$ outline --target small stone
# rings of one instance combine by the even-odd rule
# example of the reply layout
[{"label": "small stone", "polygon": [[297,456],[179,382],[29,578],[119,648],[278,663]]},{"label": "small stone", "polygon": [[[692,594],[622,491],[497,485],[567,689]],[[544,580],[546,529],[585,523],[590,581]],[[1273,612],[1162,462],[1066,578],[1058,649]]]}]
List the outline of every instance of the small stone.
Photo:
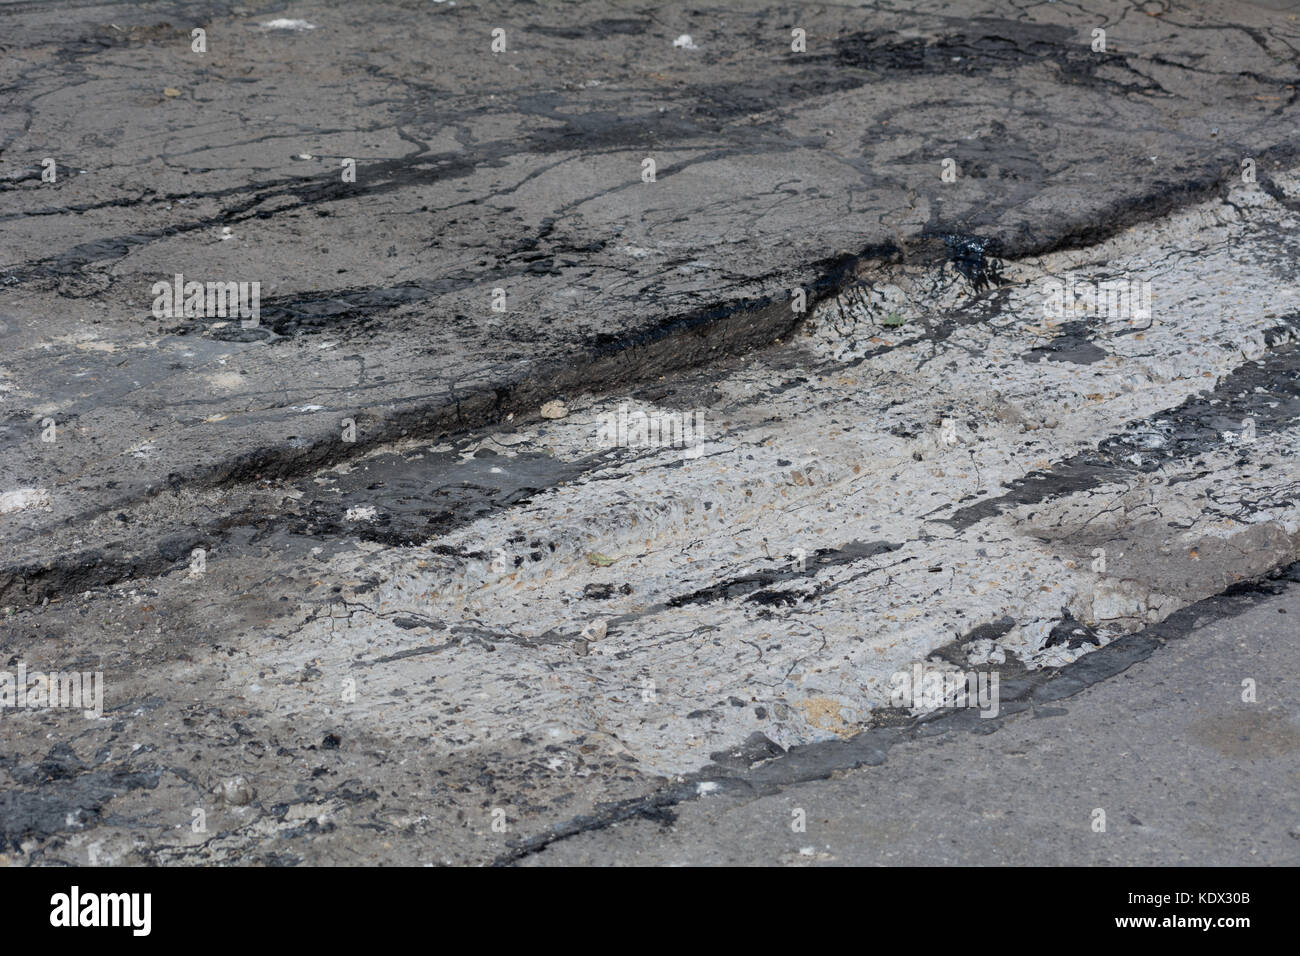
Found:
[{"label": "small stone", "polygon": [[255,791],[247,779],[242,776],[236,776],[222,783],[219,790],[221,796],[227,804],[235,806],[243,806],[249,804],[255,796]]},{"label": "small stone", "polygon": [[175,88],[168,87],[163,90],[164,97],[172,98],[181,96],[181,91]]},{"label": "small stone", "polygon": [[553,400],[542,405],[540,411],[541,417],[549,419],[561,419],[567,417],[568,413],[568,409],[564,402]]}]

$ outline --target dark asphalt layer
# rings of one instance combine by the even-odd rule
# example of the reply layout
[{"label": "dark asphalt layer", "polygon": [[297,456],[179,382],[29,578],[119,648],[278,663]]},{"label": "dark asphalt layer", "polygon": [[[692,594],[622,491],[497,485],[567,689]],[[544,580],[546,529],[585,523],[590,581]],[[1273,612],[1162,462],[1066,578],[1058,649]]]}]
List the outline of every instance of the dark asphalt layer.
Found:
[{"label": "dark asphalt layer", "polygon": [[[1085,243],[1214,192],[1255,161],[1263,189],[1297,146],[1296,56],[1300,27],[1287,13],[1252,5],[1004,4],[965,1],[898,8],[740,3],[713,10],[649,10],[629,3],[295,4],[291,13],[313,29],[268,28],[287,15],[279,3],[2,4],[5,105],[0,121],[0,321],[9,395],[0,424],[8,487],[49,489],[52,506],[0,515],[0,598],[18,605],[173,560],[127,534],[112,557],[66,533],[94,516],[119,513],[177,486],[236,490],[260,478],[302,474],[401,436],[431,436],[529,414],[555,396],[620,386],[777,339],[793,325],[792,289],[825,296],[873,257],[956,262],[980,283],[983,259]],[[179,274],[191,280],[261,282],[261,324],[155,317],[153,284]],[[199,516],[179,514],[160,539],[192,527]],[[206,53],[192,49],[192,29],[206,29]],[[41,180],[44,158],[56,161],[57,181]],[[343,419],[355,421],[356,441],[341,440]],[[63,439],[39,440],[48,419]]]}]

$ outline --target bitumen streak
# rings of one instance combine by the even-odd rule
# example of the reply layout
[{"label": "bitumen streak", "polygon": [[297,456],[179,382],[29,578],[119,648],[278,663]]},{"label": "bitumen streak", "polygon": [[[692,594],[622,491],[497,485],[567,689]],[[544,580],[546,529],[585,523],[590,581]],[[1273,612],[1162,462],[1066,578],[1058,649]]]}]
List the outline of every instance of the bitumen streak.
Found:
[{"label": "bitumen streak", "polygon": [[1253,424],[1255,434],[1270,434],[1291,426],[1300,416],[1300,347],[1291,341],[1300,316],[1288,316],[1285,323],[1266,338],[1271,349],[1261,360],[1244,363],[1206,391],[1153,418],[1126,423],[1125,428],[1102,441],[1095,448],[1053,464],[1049,469],[1033,471],[1008,483],[1007,493],[956,509],[950,517],[935,519],[959,531],[1015,507],[1042,503],[1080,493],[1142,474],[1158,472],[1173,462],[1189,461],[1241,438]]},{"label": "bitumen streak", "polygon": [[749,574],[723,582],[671,599],[666,606],[676,608],[692,604],[705,604],[718,600],[732,600],[743,596],[748,601],[759,603],[793,603],[797,598],[769,588],[778,583],[816,577],[821,571],[897,550],[902,545],[883,541],[865,543],[853,541],[838,549],[820,549],[808,554],[792,567],[788,560],[780,567]]}]

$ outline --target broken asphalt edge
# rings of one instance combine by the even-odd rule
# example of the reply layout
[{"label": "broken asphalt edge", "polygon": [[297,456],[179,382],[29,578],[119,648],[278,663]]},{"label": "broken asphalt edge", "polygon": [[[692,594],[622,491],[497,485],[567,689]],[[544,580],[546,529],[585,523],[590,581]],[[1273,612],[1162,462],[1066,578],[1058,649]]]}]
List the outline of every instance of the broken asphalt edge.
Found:
[{"label": "broken asphalt edge", "polygon": [[[513,381],[489,384],[431,402],[413,403],[390,410],[358,409],[353,413],[361,441],[341,442],[334,416],[320,416],[318,431],[298,447],[279,444],[255,448],[225,462],[170,473],[164,486],[134,488],[68,520],[83,521],[113,509],[127,509],[180,486],[215,488],[259,480],[295,477],[356,458],[399,439],[439,439],[499,425],[512,415],[523,423],[535,417],[543,402],[638,384],[667,373],[765,347],[795,331],[814,306],[839,294],[874,264],[902,261],[912,265],[939,265],[952,254],[945,239],[965,236],[955,227],[949,231],[924,230],[916,234],[770,274],[786,274],[789,287],[802,287],[808,293],[808,312],[794,313],[788,300],[742,298],[701,307],[618,338],[589,341],[568,356],[537,363]],[[1162,186],[1139,197],[1119,195],[1104,213],[1083,222],[1064,222],[1055,234],[984,237],[991,255],[1014,260],[1095,245],[1138,223],[1154,220],[1225,191],[1240,171],[1230,166],[1204,170],[1191,180]],[[158,576],[177,566],[177,560],[157,551],[115,558],[95,548],[44,559],[11,555],[0,566],[0,605],[25,607],[59,595],[136,578]],[[1300,157],[1300,146],[1280,144],[1260,152],[1257,161],[1286,165]],[[217,520],[207,528],[175,529],[192,533],[192,547],[220,534]],[[1261,170],[1260,185],[1270,196],[1282,193]]]},{"label": "broken asphalt edge", "polygon": [[985,718],[974,708],[945,708],[915,717],[901,717],[902,711],[886,711],[865,730],[845,739],[793,746],[778,756],[754,761],[747,771],[730,771],[714,762],[644,797],[597,806],[593,813],[580,815],[519,843],[493,860],[490,866],[510,866],[568,838],[602,830],[629,820],[643,819],[669,826],[675,819],[671,807],[711,794],[751,798],[770,796],[806,782],[829,779],[835,773],[882,765],[894,745],[960,732],[992,734],[1015,716],[1073,696],[1155,655],[1162,647],[1212,623],[1239,615],[1300,581],[1300,562],[1286,562],[1260,576],[1233,584],[1217,594],[1181,608],[1162,621],[1116,639],[1064,666],[1026,673],[1000,682],[998,715]]}]

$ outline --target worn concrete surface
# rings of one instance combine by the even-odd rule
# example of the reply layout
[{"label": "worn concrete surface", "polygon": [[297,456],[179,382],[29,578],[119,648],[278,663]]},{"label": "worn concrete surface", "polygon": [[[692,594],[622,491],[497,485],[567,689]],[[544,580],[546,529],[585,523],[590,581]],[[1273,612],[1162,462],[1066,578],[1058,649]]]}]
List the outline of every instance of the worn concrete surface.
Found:
[{"label": "worn concrete surface", "polygon": [[[538,861],[569,843],[594,861],[613,821],[670,818],[683,801],[737,787],[804,780],[884,758],[879,739],[920,734],[932,715],[890,701],[891,678],[912,667],[1000,676],[1006,713],[1059,690],[1058,670],[1106,678],[1136,632],[1300,557],[1295,457],[1300,424],[1294,16],[1256,6],[866,5],[780,11],[755,4],[677,14],[595,5],[187,5],[153,8],[4,4],[6,92],[20,106],[3,137],[0,422],[0,646],[7,669],[104,671],[104,718],[65,708],[0,712],[0,838],[7,863],[470,863]],[[262,323],[151,317],[150,284],[173,275],[263,282]],[[1148,283],[1150,316],[1044,311],[1053,280]],[[618,416],[694,430],[687,441],[619,440],[607,423]],[[44,184],[39,161],[63,139],[75,158]],[[1264,766],[1269,784],[1294,795],[1290,764]],[[190,21],[207,29],[208,53],[189,52]],[[788,52],[793,25],[808,29],[808,53]],[[339,158],[357,158],[357,183],[339,181]],[[1090,50],[1092,28],[1107,29],[1107,53]],[[808,313],[792,310],[793,287],[808,289]],[[488,49],[496,25],[508,31],[505,53]],[[289,16],[315,28],[266,27]]]},{"label": "worn concrete surface", "polygon": [[[1300,676],[1295,617],[1300,611],[1300,585],[1286,581],[1212,601],[1142,634],[1150,646],[1134,646],[1120,674],[1059,699],[1044,694],[1027,709],[991,728],[945,729],[928,738],[896,743],[880,766],[836,771],[830,779],[795,784],[739,784],[681,805],[658,820],[635,819],[557,841],[522,859],[525,865],[931,865],[1294,866],[1300,863]],[[1255,681],[1255,700],[1243,701],[1244,681]]]}]

